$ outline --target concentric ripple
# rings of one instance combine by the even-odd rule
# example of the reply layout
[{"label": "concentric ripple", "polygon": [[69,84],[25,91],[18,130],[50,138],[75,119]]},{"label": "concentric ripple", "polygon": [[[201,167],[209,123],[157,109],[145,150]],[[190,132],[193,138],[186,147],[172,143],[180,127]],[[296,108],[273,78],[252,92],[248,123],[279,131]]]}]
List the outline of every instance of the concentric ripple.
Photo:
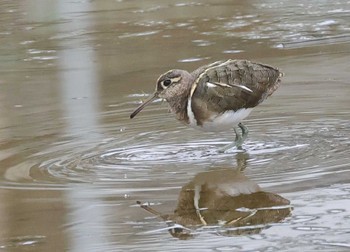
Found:
[{"label": "concentric ripple", "polygon": [[[34,180],[40,182],[59,181],[63,184],[78,182],[93,182],[101,185],[106,184],[133,181],[142,181],[174,179],[174,173],[180,179],[186,176],[217,167],[236,167],[236,156],[239,151],[233,149],[226,153],[219,153],[218,149],[229,142],[225,137],[212,134],[206,134],[190,129],[183,129],[179,135],[178,127],[168,130],[162,130],[151,132],[132,137],[127,134],[127,130],[117,138],[111,138],[98,145],[86,150],[68,155],[57,156],[32,166],[31,171]],[[295,186],[299,183],[305,185],[305,180],[313,183],[322,177],[322,184],[327,180],[333,182],[342,180],[348,169],[344,169],[349,163],[348,151],[350,142],[348,120],[331,120],[315,121],[293,124],[279,132],[277,123],[271,126],[271,134],[261,135],[251,135],[245,146],[248,159],[247,172],[266,187],[282,185],[287,190],[288,186]],[[253,120],[249,123],[251,132],[260,132],[256,128],[260,123]],[[48,150],[45,155],[52,156]],[[57,145],[53,151],[57,152]]]},{"label": "concentric ripple", "polygon": [[[152,106],[136,120],[125,120],[132,110],[129,103],[123,102],[112,107],[113,111],[106,112],[103,116],[107,118],[113,118],[112,123],[102,125],[103,133],[89,139],[86,136],[58,139],[46,148],[30,155],[24,163],[8,168],[5,174],[5,180],[2,186],[25,186],[65,188],[72,183],[93,183],[102,186],[119,185],[128,186],[127,182],[152,181],[181,181],[200,172],[212,169],[226,167],[237,168],[237,154],[241,152],[234,148],[225,153],[220,153],[218,149],[234,140],[233,132],[207,133],[187,128],[176,122],[174,118],[158,111],[152,111]],[[251,133],[244,145],[247,160],[246,173],[264,187],[281,187],[285,190],[292,190],[321,183],[335,183],[345,179],[349,170],[350,124],[345,113],[321,118],[318,113],[309,114],[307,118],[283,116],[277,117],[272,110],[255,118],[251,117],[246,123]],[[114,122],[122,117],[120,124]]]}]

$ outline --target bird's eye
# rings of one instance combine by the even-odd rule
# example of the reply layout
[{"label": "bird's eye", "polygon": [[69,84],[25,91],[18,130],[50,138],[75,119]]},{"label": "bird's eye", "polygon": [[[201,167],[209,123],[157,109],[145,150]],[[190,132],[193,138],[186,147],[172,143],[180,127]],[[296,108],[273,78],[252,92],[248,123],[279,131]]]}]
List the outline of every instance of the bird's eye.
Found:
[{"label": "bird's eye", "polygon": [[163,85],[167,87],[168,86],[171,84],[171,80],[169,79],[167,79],[163,81]]}]

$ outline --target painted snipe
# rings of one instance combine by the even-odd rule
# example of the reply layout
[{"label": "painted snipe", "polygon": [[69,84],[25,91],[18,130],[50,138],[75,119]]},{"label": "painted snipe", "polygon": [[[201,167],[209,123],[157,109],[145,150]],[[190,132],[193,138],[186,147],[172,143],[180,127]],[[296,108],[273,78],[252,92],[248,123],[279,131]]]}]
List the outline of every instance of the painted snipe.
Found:
[{"label": "painted snipe", "polygon": [[[246,60],[227,60],[225,61],[218,61],[201,67],[191,73],[184,70],[174,69],[163,74],[158,78],[154,94],[137,108],[130,116],[130,119],[134,117],[149,103],[158,98],[164,99],[169,103],[171,111],[175,114],[177,119],[187,125],[207,131],[221,131],[233,128],[235,132],[236,136],[235,142],[224,147],[220,151],[224,151],[235,146],[240,149],[248,134],[248,129],[240,122],[249,115],[253,108],[260,104],[278,88],[283,74],[277,68],[267,65]],[[238,133],[238,128],[242,130],[242,134]]]}]

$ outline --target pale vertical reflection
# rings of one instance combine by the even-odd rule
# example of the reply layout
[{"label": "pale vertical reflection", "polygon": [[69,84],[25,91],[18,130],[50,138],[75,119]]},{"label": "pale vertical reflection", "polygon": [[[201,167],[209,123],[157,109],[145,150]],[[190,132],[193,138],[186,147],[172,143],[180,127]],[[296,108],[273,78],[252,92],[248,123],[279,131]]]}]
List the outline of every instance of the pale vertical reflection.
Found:
[{"label": "pale vertical reflection", "polygon": [[[85,146],[84,142],[93,140],[97,141],[96,134],[98,127],[97,123],[98,87],[98,80],[95,66],[94,65],[95,54],[93,49],[89,42],[90,39],[86,32],[90,28],[92,24],[87,13],[90,9],[90,2],[70,2],[58,1],[60,16],[69,21],[62,24],[60,32],[56,37],[60,42],[62,50],[60,50],[59,59],[60,68],[63,111],[67,121],[66,130],[67,134],[75,137],[76,141],[80,141],[83,148]],[[82,186],[77,185],[74,189],[67,192],[67,197],[68,203],[72,212],[68,214],[66,223],[68,227],[66,231],[71,240],[69,251],[90,251],[95,247],[106,242],[106,234],[103,216],[105,216],[103,207],[95,208],[89,206],[102,205],[101,200],[97,194],[99,190],[89,190],[90,186],[86,185]],[[82,149],[77,149],[77,153],[81,153]],[[97,226],[101,228],[93,228]]]},{"label": "pale vertical reflection", "polygon": [[65,3],[62,1],[58,1],[60,9],[61,16],[66,17],[69,21],[60,25],[60,33],[55,38],[59,40],[62,47],[59,54],[60,74],[61,80],[62,100],[64,108],[64,112],[67,123],[66,131],[68,135],[79,137],[86,140],[96,137],[97,127],[98,89],[98,80],[96,70],[94,63],[96,56],[92,46],[89,42],[89,36],[87,32],[91,24],[88,14],[83,15],[81,13],[89,10],[90,4],[86,3]]}]

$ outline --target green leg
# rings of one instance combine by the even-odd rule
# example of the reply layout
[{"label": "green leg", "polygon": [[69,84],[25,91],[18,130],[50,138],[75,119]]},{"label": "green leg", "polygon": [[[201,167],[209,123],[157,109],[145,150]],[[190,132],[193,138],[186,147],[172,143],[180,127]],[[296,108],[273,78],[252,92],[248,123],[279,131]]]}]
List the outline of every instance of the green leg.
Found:
[{"label": "green leg", "polygon": [[[248,135],[248,128],[241,123],[239,123],[237,127],[234,127],[234,131],[236,136],[235,137],[235,141],[232,143],[227,145],[220,149],[219,148],[219,152],[223,153],[224,152],[227,150],[232,148],[235,147],[239,150],[242,150],[242,145],[243,143],[246,139]],[[242,136],[238,131],[238,127],[242,130]]]},{"label": "green leg", "polygon": [[242,132],[242,143],[247,139],[249,131],[247,127],[241,123],[238,124],[239,128],[241,128]]}]

